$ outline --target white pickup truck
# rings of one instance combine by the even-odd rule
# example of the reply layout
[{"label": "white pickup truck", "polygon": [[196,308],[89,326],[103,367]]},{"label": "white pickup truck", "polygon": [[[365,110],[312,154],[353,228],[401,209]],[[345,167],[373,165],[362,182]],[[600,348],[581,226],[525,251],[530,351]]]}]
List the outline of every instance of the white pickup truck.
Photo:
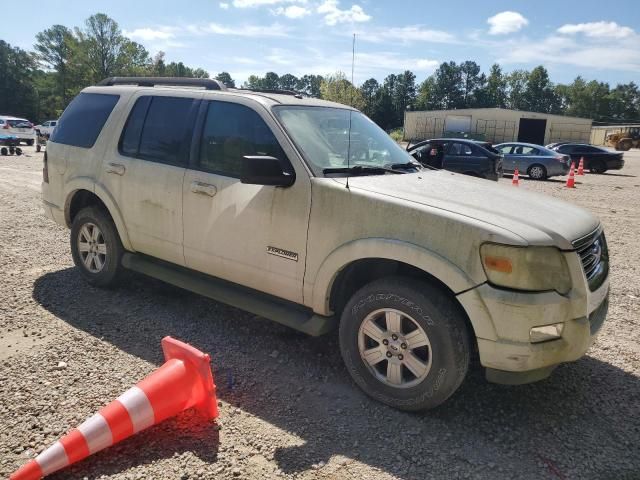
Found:
[{"label": "white pickup truck", "polygon": [[354,381],[374,399],[404,410],[434,408],[452,395],[464,379],[474,350],[491,381],[514,384],[544,379],[560,363],[578,359],[588,350],[605,318],[608,309],[609,269],[607,246],[601,223],[590,212],[552,198],[447,171],[423,168],[363,114],[346,106],[292,94],[231,89],[213,80],[114,77],[84,90],[67,108],[51,138],[44,159],[42,194],[47,215],[71,229],[70,246],[78,271],[94,286],[112,286],[124,268],[136,270],[316,336],[338,327],[340,352]]}]

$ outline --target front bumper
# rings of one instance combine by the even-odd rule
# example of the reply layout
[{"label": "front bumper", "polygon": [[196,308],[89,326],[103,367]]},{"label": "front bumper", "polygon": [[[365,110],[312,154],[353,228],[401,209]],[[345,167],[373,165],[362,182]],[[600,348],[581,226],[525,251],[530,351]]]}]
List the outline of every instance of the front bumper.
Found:
[{"label": "front bumper", "polygon": [[[481,364],[487,369],[489,380],[508,384],[526,383],[544,378],[560,363],[575,361],[584,355],[593,343],[606,317],[608,308],[609,282],[608,277],[597,290],[590,292],[577,256],[573,254],[576,258],[571,262],[572,278],[583,280],[566,296],[553,292],[529,293],[501,289],[485,284],[459,295],[458,298],[468,314],[475,331]],[[530,343],[530,328],[564,322],[564,328],[561,338],[540,343]]]},{"label": "front bumper", "polygon": [[608,160],[606,164],[608,170],[619,170],[623,168],[624,166],[624,159],[617,159],[613,160]]}]

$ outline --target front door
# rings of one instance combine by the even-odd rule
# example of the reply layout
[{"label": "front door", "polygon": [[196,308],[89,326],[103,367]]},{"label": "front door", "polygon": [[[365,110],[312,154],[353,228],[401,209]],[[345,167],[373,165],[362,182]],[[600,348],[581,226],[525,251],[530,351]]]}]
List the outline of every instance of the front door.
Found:
[{"label": "front door", "polygon": [[276,157],[294,169],[287,158],[294,153],[274,121],[266,112],[258,113],[247,99],[236,99],[238,103],[225,101],[203,102],[196,136],[199,140],[192,158],[192,164],[186,173],[183,186],[184,212],[184,249],[186,264],[190,268],[296,302],[301,303],[306,253],[307,230],[310,208],[310,183],[308,175],[296,174],[295,184],[288,188],[243,184],[240,180],[241,158],[246,155],[266,155]]}]

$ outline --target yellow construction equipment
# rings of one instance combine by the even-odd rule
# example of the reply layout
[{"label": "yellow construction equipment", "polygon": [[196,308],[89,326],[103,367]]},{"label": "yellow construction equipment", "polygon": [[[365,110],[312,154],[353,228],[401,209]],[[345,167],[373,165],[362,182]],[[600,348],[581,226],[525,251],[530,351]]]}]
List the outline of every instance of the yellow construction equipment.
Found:
[{"label": "yellow construction equipment", "polygon": [[627,151],[632,148],[640,148],[640,127],[622,127],[620,131],[607,134],[606,139],[606,144],[613,147],[617,150],[623,151]]}]

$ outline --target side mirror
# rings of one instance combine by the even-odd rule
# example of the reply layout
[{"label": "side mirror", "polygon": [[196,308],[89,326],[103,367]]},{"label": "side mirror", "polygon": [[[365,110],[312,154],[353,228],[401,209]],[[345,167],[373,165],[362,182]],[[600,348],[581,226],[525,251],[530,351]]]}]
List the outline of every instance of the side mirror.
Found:
[{"label": "side mirror", "polygon": [[248,184],[288,187],[294,183],[295,179],[295,175],[284,171],[281,162],[277,158],[269,156],[248,156],[242,157],[241,168],[241,183]]}]

